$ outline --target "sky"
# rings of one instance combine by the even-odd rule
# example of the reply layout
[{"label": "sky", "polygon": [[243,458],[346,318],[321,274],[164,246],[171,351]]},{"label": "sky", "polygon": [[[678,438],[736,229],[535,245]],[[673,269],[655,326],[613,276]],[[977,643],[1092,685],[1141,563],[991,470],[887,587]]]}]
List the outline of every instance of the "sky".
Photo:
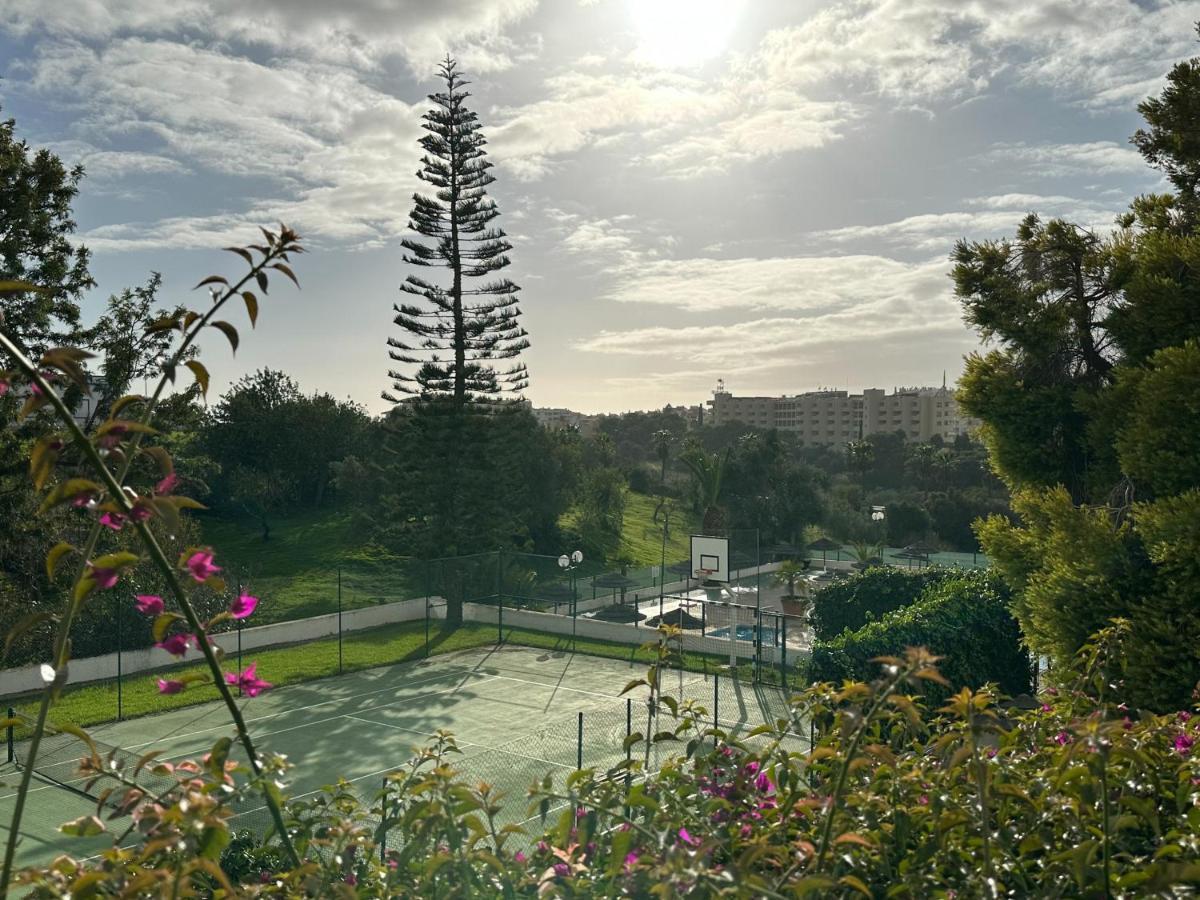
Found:
[{"label": "sky", "polygon": [[734,394],[783,394],[815,389],[934,384],[959,376],[964,354],[980,349],[952,294],[948,259],[955,241],[1003,238],[1031,211],[1105,230],[1133,196],[1164,187],[1127,140],[1139,124],[1136,103],[1159,90],[1171,64],[1199,53],[1194,27],[1200,3],[1137,0],[351,0],[0,0],[0,106],[23,138],[87,169],[74,207],[79,239],[91,249],[98,287],[85,298],[85,314],[94,318],[108,295],[163,273],[162,304],[206,302],[190,289],[204,274],[237,272],[238,259],[214,248],[252,241],[258,224],[286,223],[300,232],[310,253],[296,260],[300,291],[280,279],[234,358],[216,333],[204,352],[216,390],[261,367],[284,369],[307,391],[322,390],[383,412],[397,287],[409,271],[400,257],[420,158],[420,122],[440,59],[451,52],[467,73],[498,181],[490,188],[513,246],[508,274],[520,286],[533,405],[611,412],[704,401],[720,377]]}]

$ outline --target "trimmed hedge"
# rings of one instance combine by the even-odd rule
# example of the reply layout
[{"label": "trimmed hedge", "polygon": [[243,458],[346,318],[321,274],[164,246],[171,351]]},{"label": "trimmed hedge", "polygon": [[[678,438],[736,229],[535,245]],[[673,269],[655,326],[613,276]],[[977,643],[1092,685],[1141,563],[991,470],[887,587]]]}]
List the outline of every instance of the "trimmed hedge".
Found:
[{"label": "trimmed hedge", "polygon": [[873,568],[822,589],[815,594],[812,617],[816,636],[822,640],[829,640],[847,630],[855,631],[893,611],[913,604],[929,587],[957,574],[956,570],[934,567],[916,570],[906,570],[888,566]]},{"label": "trimmed hedge", "polygon": [[844,632],[831,640],[814,642],[809,678],[814,681],[871,680],[878,675],[878,665],[870,661],[878,656],[901,655],[907,646],[923,646],[943,658],[938,667],[955,691],[964,686],[975,688],[994,681],[1009,696],[1030,692],[1031,661],[1022,643],[1019,627],[1009,610],[1009,591],[996,573],[971,572],[935,579],[915,603],[887,614],[878,621],[868,623],[855,632]]}]

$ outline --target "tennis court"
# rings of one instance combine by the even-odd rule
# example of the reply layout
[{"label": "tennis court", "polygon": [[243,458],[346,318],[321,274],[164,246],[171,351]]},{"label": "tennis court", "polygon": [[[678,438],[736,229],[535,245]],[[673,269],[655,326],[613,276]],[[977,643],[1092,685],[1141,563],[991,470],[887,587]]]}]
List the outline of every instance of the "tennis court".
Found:
[{"label": "tennis court", "polygon": [[[497,785],[509,795],[508,821],[524,820],[528,786],[549,772],[564,776],[577,767],[607,769],[625,758],[621,743],[628,731],[646,731],[644,691],[634,692],[632,704],[617,696],[628,681],[645,673],[645,664],[504,644],[272,690],[242,704],[258,748],[285,754],[295,765],[289,792],[293,797],[318,790],[341,776],[352,781],[365,799],[374,796],[387,772],[399,767],[440,728],[454,733],[463,752],[456,765],[470,777]],[[197,758],[231,730],[223,705],[213,703],[91,729],[93,738],[138,755],[152,748],[162,750],[163,759]],[[95,803],[61,786],[35,778],[25,813],[20,858],[22,864],[44,863],[61,852],[83,857],[112,842],[110,837],[78,838],[57,833],[59,823],[93,812]],[[664,672],[663,691],[713,707],[725,728],[740,732],[787,714],[786,697],[775,687],[742,684],[732,679]],[[55,757],[43,756],[40,762],[59,780],[81,784],[73,770],[82,750],[77,742]],[[0,822],[8,822],[19,774],[10,763],[0,770]],[[256,805],[238,811],[237,826],[260,830],[269,819]]]}]

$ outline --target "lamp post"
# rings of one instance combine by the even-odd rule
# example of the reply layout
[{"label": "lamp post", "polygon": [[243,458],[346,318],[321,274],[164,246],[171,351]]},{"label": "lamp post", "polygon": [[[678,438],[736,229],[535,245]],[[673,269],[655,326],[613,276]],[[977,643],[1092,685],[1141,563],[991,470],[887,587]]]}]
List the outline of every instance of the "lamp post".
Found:
[{"label": "lamp post", "polygon": [[573,651],[575,646],[577,613],[577,592],[575,588],[575,572],[583,561],[583,554],[579,549],[569,554],[560,555],[557,561],[560,568],[569,578],[569,586],[570,594],[569,607],[571,611],[572,625],[572,645]]},{"label": "lamp post", "polygon": [[[881,505],[876,505],[871,507],[870,519],[874,522],[881,523],[885,521],[886,515],[886,507]],[[886,539],[886,531],[885,526],[880,525],[880,538],[879,542],[881,556],[883,546]]]}]

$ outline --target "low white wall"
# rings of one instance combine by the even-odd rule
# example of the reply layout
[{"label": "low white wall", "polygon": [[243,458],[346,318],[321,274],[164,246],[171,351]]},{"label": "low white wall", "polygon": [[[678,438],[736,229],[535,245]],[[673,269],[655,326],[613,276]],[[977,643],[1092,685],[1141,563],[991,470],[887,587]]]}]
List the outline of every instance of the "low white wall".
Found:
[{"label": "low white wall", "polygon": [[[334,613],[297,620],[244,628],[241,637],[242,652],[268,647],[307,642],[338,635],[338,614]],[[342,611],[342,633],[359,631],[397,622],[420,620],[425,614],[426,601],[422,598]],[[77,659],[70,661],[68,684],[72,685],[116,678],[118,673],[118,654],[114,652],[99,656]],[[123,651],[120,655],[120,672],[125,675],[154,670],[174,665],[179,660],[162,650],[151,648]],[[39,690],[44,686],[40,672],[40,664],[0,672],[0,697]],[[236,653],[239,635],[233,631],[214,635],[213,641],[228,654]]]},{"label": "low white wall", "polygon": [[[241,637],[242,651],[306,642],[338,635],[338,614],[331,613],[298,620],[244,628]],[[358,631],[395,623],[422,619],[426,613],[426,600],[422,598],[342,611],[342,633]],[[578,619],[578,635],[631,644],[639,644],[653,638],[654,629],[582,618]],[[72,660],[69,665],[68,685],[115,679],[118,674],[118,654],[114,653]],[[571,618],[506,608],[504,612],[504,623],[552,633],[571,635]],[[120,658],[120,673],[125,676],[169,667],[178,661],[169,654],[155,648],[122,651]],[[39,690],[44,686],[38,664],[0,672],[0,698]],[[468,621],[496,622],[496,606],[466,603],[464,616]],[[578,602],[578,612],[587,612],[612,604],[611,591],[595,600],[584,598]],[[685,634],[685,647],[712,653],[714,639]],[[214,636],[214,641],[229,654],[235,653],[238,645],[237,632],[227,632]],[[643,603],[658,595],[659,589],[655,587],[628,591],[627,597],[639,597]],[[693,582],[678,581],[664,585],[663,592],[676,594],[697,585]],[[741,570],[741,577],[774,572],[780,564],[772,563],[758,568]],[[738,655],[747,658],[753,656],[753,643],[737,641]],[[445,600],[431,596],[434,616],[444,617]],[[581,592],[590,586],[585,579],[576,584]],[[720,619],[712,618],[712,624],[720,628]],[[719,606],[709,612],[718,615]]]},{"label": "low white wall", "polygon": [[[634,645],[639,645],[655,640],[657,629],[579,617],[575,622],[575,634],[580,637]],[[572,618],[539,612],[505,608],[503,612],[503,626],[561,635],[572,636]],[[683,646],[685,650],[721,655],[728,655],[730,640],[723,638],[703,637],[697,634],[683,632]],[[496,625],[498,609],[493,605],[466,603],[464,607],[464,620]],[[754,655],[754,643],[735,639],[732,643],[738,659],[752,659]],[[776,648],[762,647],[765,661],[775,661]],[[721,607],[713,607],[710,616],[718,612]]]}]

